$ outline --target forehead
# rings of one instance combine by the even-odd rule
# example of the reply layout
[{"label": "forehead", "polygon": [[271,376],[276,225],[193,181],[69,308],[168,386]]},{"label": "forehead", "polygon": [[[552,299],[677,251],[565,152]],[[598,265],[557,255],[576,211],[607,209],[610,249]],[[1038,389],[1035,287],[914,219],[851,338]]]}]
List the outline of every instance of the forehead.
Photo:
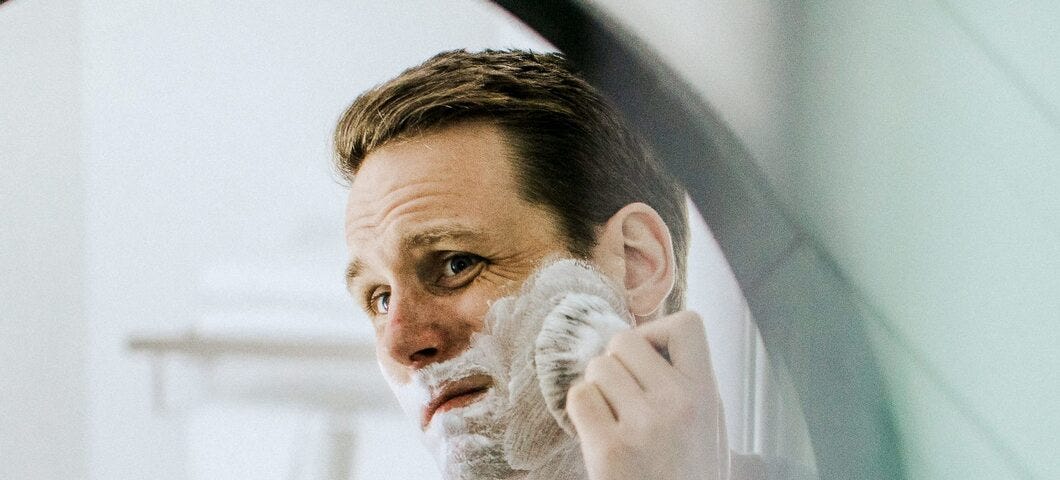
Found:
[{"label": "forehead", "polygon": [[368,155],[352,182],[346,209],[346,236],[351,252],[376,243],[385,238],[410,234],[414,230],[435,230],[444,225],[460,225],[469,230],[485,231],[495,226],[516,221],[519,210],[530,207],[520,199],[507,144],[499,128],[483,123],[471,123],[452,126],[413,138],[389,144]]}]

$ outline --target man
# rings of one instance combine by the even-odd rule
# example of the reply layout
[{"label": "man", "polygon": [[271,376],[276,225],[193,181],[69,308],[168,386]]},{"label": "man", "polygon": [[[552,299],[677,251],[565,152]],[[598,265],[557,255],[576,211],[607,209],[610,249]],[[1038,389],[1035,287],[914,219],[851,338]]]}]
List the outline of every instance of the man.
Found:
[{"label": "man", "polygon": [[350,290],[372,320],[377,336],[377,356],[385,377],[433,446],[447,476],[471,478],[523,478],[534,473],[512,465],[500,439],[505,417],[494,410],[517,408],[492,399],[491,393],[506,387],[501,369],[463,365],[496,365],[496,355],[477,345],[493,302],[515,293],[546,259],[569,257],[585,259],[620,289],[637,328],[613,336],[604,353],[590,360],[583,379],[569,390],[566,410],[574,426],[584,467],[578,461],[556,478],[637,479],[729,478],[729,458],[722,411],[700,318],[682,311],[688,238],[684,194],[601,97],[571,71],[561,56],[515,51],[445,52],[359,97],[338,122],[335,141],[339,168],[350,184],[345,232],[351,260],[346,274]]}]

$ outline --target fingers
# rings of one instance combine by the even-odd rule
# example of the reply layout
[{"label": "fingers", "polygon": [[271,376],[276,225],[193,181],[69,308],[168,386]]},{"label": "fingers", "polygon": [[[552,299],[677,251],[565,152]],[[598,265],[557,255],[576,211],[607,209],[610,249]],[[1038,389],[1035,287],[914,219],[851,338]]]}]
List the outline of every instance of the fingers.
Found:
[{"label": "fingers", "polygon": [[[609,342],[606,354],[595,357],[589,362],[583,380],[594,388],[592,392],[581,392],[586,395],[592,394],[591,401],[602,400],[602,415],[610,414],[609,422],[621,421],[624,415],[637,415],[657,407],[648,405],[663,401],[673,404],[703,402],[707,407],[707,422],[715,423],[717,414],[714,405],[720,403],[701,317],[692,312],[680,312],[643,325],[635,329],[618,333]],[[659,352],[668,352],[670,362]]]},{"label": "fingers", "polygon": [[615,335],[608,344],[607,351],[609,355],[618,360],[644,390],[653,390],[669,388],[678,379],[666,374],[674,369],[669,362],[660,354],[652,344],[636,331],[630,330],[621,332]]},{"label": "fingers", "polygon": [[610,407],[615,419],[621,422],[624,416],[643,414],[645,401],[642,388],[633,376],[619,360],[610,355],[601,355],[591,360],[585,370],[584,381],[595,384]]},{"label": "fingers", "polygon": [[567,412],[579,436],[587,470],[593,478],[692,478],[729,479],[730,463],[724,413],[713,372],[708,345],[701,319],[690,311],[661,318],[632,330],[616,334],[608,344],[607,353],[589,361],[583,380],[572,386],[567,395]]},{"label": "fingers", "polygon": [[[713,386],[714,379],[709,350],[702,321],[695,312],[683,311],[643,325],[634,330],[656,349],[668,352],[673,367],[688,379],[695,380],[705,379]],[[638,373],[637,380],[642,379]]]},{"label": "fingers", "polygon": [[596,442],[609,437],[615,425],[615,420],[603,395],[595,384],[587,382],[578,382],[568,390],[566,408],[568,415],[576,430],[578,435],[583,441]]}]

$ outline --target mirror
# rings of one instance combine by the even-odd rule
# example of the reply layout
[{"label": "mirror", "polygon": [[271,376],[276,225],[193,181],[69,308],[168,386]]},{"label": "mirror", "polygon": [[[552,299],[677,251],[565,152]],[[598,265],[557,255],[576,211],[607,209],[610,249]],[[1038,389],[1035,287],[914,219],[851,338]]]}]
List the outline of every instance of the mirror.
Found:
[{"label": "mirror", "polygon": [[[766,456],[811,477],[966,478],[987,470],[996,478],[1049,478],[1056,422],[1049,412],[1045,366],[1053,365],[1057,258],[1054,204],[1057,91],[1048,80],[1057,62],[1032,46],[1052,39],[1034,18],[1056,18],[1057,13],[946,6],[918,11],[919,24],[888,6],[834,8],[771,1],[740,9],[728,3],[558,2],[543,16],[538,7],[478,1],[392,2],[323,1],[303,4],[0,1],[0,126],[0,336],[1,368],[0,478],[428,478],[438,472],[377,372],[371,329],[341,284],[346,255],[342,237],[344,188],[331,166],[331,132],[339,115],[357,94],[446,48],[563,49],[627,113],[689,188],[693,203],[689,307],[703,313],[733,451]],[[652,122],[660,109],[672,119],[699,113],[696,121]],[[780,258],[785,265],[761,273],[764,258]],[[723,162],[697,162],[705,150]],[[949,437],[967,439],[957,452]]]}]

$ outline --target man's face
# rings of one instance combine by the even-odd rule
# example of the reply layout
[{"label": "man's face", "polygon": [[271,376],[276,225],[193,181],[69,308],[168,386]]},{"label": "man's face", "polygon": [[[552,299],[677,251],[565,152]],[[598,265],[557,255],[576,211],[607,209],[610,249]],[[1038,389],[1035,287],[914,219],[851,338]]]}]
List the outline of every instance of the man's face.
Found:
[{"label": "man's face", "polygon": [[546,256],[570,256],[549,213],[519,198],[510,152],[499,129],[479,122],[453,126],[378,149],[365,159],[352,184],[347,209],[346,238],[351,260],[349,272],[350,291],[371,317],[377,338],[377,357],[386,378],[398,394],[406,410],[426,432],[447,411],[480,402],[488,390],[504,389],[488,369],[451,374],[460,378],[441,378],[433,368],[459,358],[472,343],[472,334],[481,331],[491,301],[515,292]]}]

